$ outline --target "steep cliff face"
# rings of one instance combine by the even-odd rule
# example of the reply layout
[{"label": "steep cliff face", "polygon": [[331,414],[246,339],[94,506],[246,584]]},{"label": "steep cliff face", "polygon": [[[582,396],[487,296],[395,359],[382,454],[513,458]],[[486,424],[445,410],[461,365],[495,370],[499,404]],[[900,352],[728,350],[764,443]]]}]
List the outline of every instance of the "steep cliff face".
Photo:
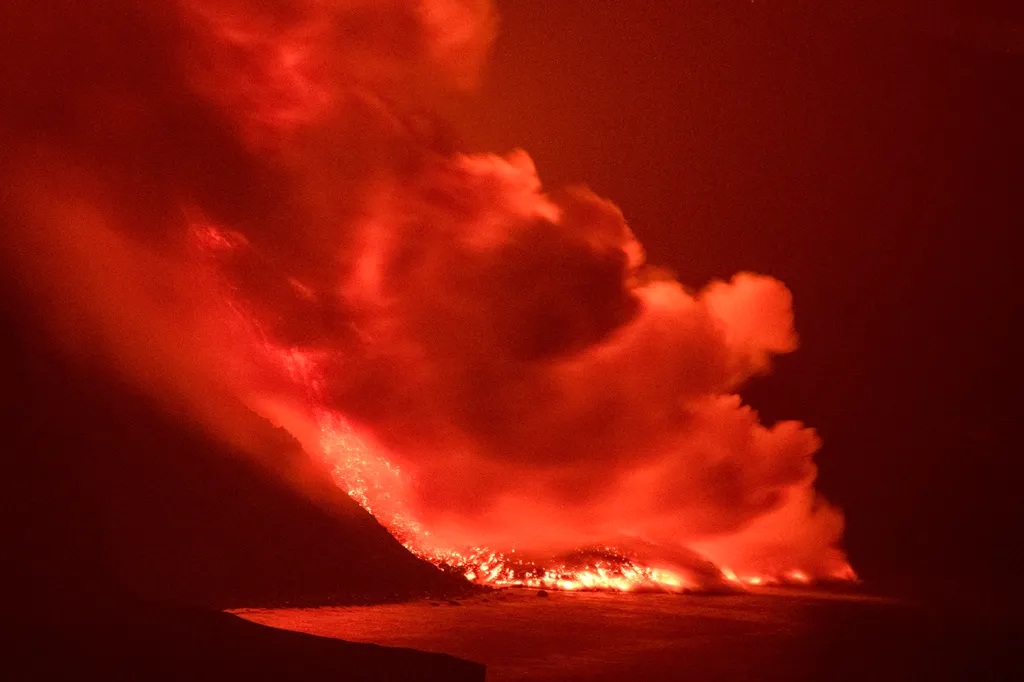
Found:
[{"label": "steep cliff face", "polygon": [[102,598],[109,589],[149,599],[216,607],[294,603],[364,603],[463,590],[466,583],[412,556],[371,517],[322,475],[292,439],[254,414],[235,409],[252,420],[246,427],[259,438],[261,453],[245,453],[233,448],[96,366],[73,361],[54,349],[13,297],[6,296],[2,324],[3,406],[2,418],[7,569],[18,578],[9,584],[18,597],[57,604]]}]

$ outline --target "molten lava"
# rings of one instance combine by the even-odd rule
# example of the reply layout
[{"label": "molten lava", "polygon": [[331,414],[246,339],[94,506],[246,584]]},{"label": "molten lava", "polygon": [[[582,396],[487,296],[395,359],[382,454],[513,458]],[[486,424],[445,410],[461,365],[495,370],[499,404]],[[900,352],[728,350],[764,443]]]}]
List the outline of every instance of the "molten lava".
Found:
[{"label": "molten lava", "polygon": [[[559,553],[520,552],[513,548],[503,551],[480,545],[458,546],[440,538],[411,511],[409,484],[401,468],[387,458],[385,449],[362,435],[344,415],[326,407],[323,392],[326,382],[314,352],[275,346],[239,302],[229,300],[228,306],[243,328],[253,333],[270,360],[278,365],[295,385],[318,437],[313,450],[320,453],[338,485],[377,519],[411,552],[445,570],[459,573],[471,582],[497,587],[517,586],[553,590],[609,590],[622,591],[655,590],[677,592],[783,584],[807,584],[820,580],[853,580],[856,576],[845,561],[837,562],[829,573],[814,575],[797,568],[761,573],[739,573],[696,556],[683,561],[666,561],[654,546],[637,553],[635,544],[574,547]],[[197,241],[209,252],[230,251],[246,246],[237,236],[225,234],[206,224],[196,230]],[[294,414],[282,421],[295,428]]]},{"label": "molten lava", "polygon": [[[438,547],[433,543],[431,533],[404,511],[401,496],[403,483],[401,470],[383,457],[372,452],[344,418],[335,413],[324,411],[317,416],[323,434],[321,444],[337,483],[368,511],[373,514],[414,554],[444,569],[458,571],[469,581],[496,587],[518,586],[554,590],[605,590],[628,591],[655,589],[676,592],[709,589],[719,587],[715,580],[688,575],[682,570],[673,571],[644,565],[641,561],[611,547],[604,547],[573,562],[523,558],[513,550],[506,553],[483,547],[473,547],[462,550]],[[723,565],[718,571],[723,583],[734,585],[810,584],[816,580],[803,571],[796,569],[769,575],[739,575]],[[848,565],[843,565],[830,575],[819,577],[833,580],[852,580],[856,577]]]}]

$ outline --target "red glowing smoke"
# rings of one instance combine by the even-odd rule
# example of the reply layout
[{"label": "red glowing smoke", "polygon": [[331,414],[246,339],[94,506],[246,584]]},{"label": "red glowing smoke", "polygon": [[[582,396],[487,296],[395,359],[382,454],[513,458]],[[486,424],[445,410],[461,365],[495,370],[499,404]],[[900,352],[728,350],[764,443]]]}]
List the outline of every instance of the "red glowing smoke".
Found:
[{"label": "red glowing smoke", "polygon": [[[95,351],[223,434],[244,442],[244,429],[218,406],[226,394],[268,416],[333,465],[346,487],[419,552],[481,548],[556,553],[607,543],[648,543],[678,553],[687,548],[744,575],[839,576],[849,570],[839,549],[842,517],[814,492],[816,435],[797,421],[765,426],[735,393],[749,377],[769,370],[772,356],[797,349],[789,291],[776,279],[744,273],[693,292],[646,264],[642,247],[615,205],[582,188],[545,193],[528,154],[462,156],[432,112],[448,92],[473,85],[496,24],[488,5],[474,0],[287,0],[252,2],[186,2],[150,14],[132,9],[118,19],[154,27],[158,64],[140,80],[131,67],[65,89],[80,113],[33,136],[21,135],[11,176],[16,220],[27,228],[4,243],[33,289],[57,312],[59,332],[75,328]],[[123,185],[144,170],[144,183]],[[124,130],[118,110],[132,113]],[[91,55],[92,43],[72,46]]]}]

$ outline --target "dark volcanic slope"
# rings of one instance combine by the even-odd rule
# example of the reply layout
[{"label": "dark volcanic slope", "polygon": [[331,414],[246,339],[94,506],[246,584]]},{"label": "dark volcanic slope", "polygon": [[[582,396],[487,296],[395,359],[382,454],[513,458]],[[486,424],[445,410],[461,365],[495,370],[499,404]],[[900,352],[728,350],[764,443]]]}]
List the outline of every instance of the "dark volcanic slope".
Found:
[{"label": "dark volcanic slope", "polygon": [[[2,323],[2,365],[5,521],[10,527],[3,551],[17,579],[9,582],[16,597],[55,604],[106,599],[110,588],[151,599],[216,607],[287,603],[369,602],[463,589],[465,581],[445,575],[409,554],[375,520],[315,470],[291,439],[263,421],[267,445],[262,460],[235,452],[185,420],[168,415],[151,399],[96,367],[81,367],[58,353],[7,298]],[[289,461],[289,471],[304,466],[306,479],[313,478],[320,492],[315,502],[286,484],[268,464]]]},{"label": "dark volcanic slope", "polygon": [[[160,402],[111,375],[107,362],[73,363],[48,342],[43,323],[27,311],[50,309],[39,300],[49,297],[66,316],[73,307],[74,266],[62,271],[63,245],[41,248],[29,235],[66,228],[59,217],[36,225],[33,211],[65,200],[82,207],[101,196],[118,196],[113,209],[136,240],[164,243],[178,238],[181,226],[166,218],[191,200],[220,217],[233,206],[250,216],[266,212],[264,190],[273,196],[277,183],[257,181],[263,164],[226,129],[220,115],[192,91],[179,63],[177,24],[168,18],[172,4],[61,2],[44,5],[22,2],[0,4],[0,255],[0,342],[5,518],[12,530],[3,545],[8,567],[21,578],[9,583],[17,595],[63,602],[101,593],[105,583],[145,597],[220,607],[302,601],[378,601],[462,584],[407,553],[383,528],[317,471],[291,438],[226,397],[224,408],[246,423],[258,446],[254,457],[234,451],[179,415],[169,415]],[[97,181],[81,192],[56,169],[66,163]],[[122,102],[142,116],[137,127],[115,112],[93,109]],[[282,481],[281,470],[318,492],[315,502]],[[44,184],[58,188],[47,200],[35,196]],[[89,357],[88,348],[76,348],[76,356]]]}]

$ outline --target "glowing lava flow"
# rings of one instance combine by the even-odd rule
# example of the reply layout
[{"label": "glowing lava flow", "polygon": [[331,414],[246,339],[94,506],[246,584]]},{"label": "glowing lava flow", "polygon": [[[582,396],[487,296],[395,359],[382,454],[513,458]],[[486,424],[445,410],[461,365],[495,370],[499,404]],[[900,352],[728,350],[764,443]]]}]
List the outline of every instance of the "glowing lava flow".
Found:
[{"label": "glowing lava flow", "polygon": [[564,590],[597,589],[628,591],[643,588],[673,590],[694,589],[698,586],[669,571],[638,565],[628,557],[606,547],[603,555],[586,562],[548,566],[516,556],[515,552],[503,553],[478,546],[464,551],[436,547],[431,542],[431,534],[405,512],[402,497],[404,483],[400,469],[370,449],[341,415],[321,409],[317,415],[321,436],[320,445],[337,483],[355,500],[372,514],[410,551],[444,569],[461,573],[470,581],[495,586],[515,586]]},{"label": "glowing lava flow", "polygon": [[[429,531],[408,513],[405,501],[406,482],[400,468],[381,455],[362,438],[342,415],[317,406],[314,416],[320,431],[319,446],[336,482],[353,499],[374,516],[411,552],[445,570],[460,573],[471,582],[498,587],[518,586],[554,590],[606,590],[623,591],[654,590],[680,592],[732,585],[736,587],[812,583],[813,579],[805,572],[794,570],[777,575],[738,575],[726,567],[720,567],[717,586],[690,579],[674,571],[645,565],[613,547],[601,547],[577,553],[574,561],[544,561],[521,556],[514,551],[502,553],[482,546],[462,550],[438,547]],[[300,350],[276,349],[275,355],[282,360],[292,378],[307,388],[315,404],[320,404],[316,395],[320,382],[316,378],[316,363]],[[831,577],[842,580],[856,578],[851,571]]]},{"label": "glowing lava flow", "polygon": [[[504,553],[481,546],[460,550],[435,546],[430,532],[407,513],[404,498],[406,484],[401,469],[379,454],[359,435],[341,414],[315,406],[314,417],[320,432],[319,446],[336,482],[353,499],[374,516],[411,552],[445,570],[460,573],[471,582],[499,587],[519,586],[557,590],[607,590],[628,591],[642,589],[677,591],[697,589],[701,586],[671,571],[641,565],[628,556],[609,547],[600,548],[573,562],[544,562],[518,556],[515,551]],[[315,361],[301,350],[272,348],[272,353],[284,366],[293,380],[306,388],[314,405],[319,405],[317,372]]]},{"label": "glowing lava flow", "polygon": [[[687,563],[652,561],[646,554],[611,545],[585,547],[557,556],[531,556],[515,550],[499,551],[485,546],[455,547],[432,534],[411,512],[410,478],[386,456],[387,451],[359,432],[343,414],[326,407],[323,371],[315,350],[277,346],[244,305],[229,293],[225,299],[228,314],[237,324],[236,331],[258,350],[298,391],[299,412],[317,429],[306,445],[324,459],[336,484],[387,528],[390,533],[412,553],[446,571],[460,574],[471,582],[498,587],[518,586],[556,590],[608,590],[621,591],[654,590],[677,592],[734,587],[813,583],[817,577],[800,570],[789,570],[771,574],[738,573],[693,554],[695,568]],[[201,250],[210,255],[239,248],[239,242],[211,225],[195,225],[194,235]],[[857,578],[847,563],[829,579],[850,580]],[[294,392],[291,409],[297,407]]]},{"label": "glowing lava flow", "polygon": [[[404,512],[400,492],[403,488],[401,470],[382,457],[372,453],[342,416],[324,410],[319,416],[322,437],[321,444],[336,481],[354,499],[377,518],[410,551],[444,569],[461,573],[469,581],[497,587],[519,586],[557,590],[613,590],[618,591],[657,590],[677,592],[705,589],[711,586],[687,578],[673,571],[646,566],[612,547],[596,548],[576,561],[548,563],[482,547],[474,547],[467,550],[442,549],[432,545],[431,533]],[[740,576],[725,567],[719,569],[722,584],[758,586],[784,584],[811,584],[812,578],[802,571],[794,570],[775,576],[758,575]],[[853,579],[852,571],[849,575],[835,575],[835,579]]]}]

